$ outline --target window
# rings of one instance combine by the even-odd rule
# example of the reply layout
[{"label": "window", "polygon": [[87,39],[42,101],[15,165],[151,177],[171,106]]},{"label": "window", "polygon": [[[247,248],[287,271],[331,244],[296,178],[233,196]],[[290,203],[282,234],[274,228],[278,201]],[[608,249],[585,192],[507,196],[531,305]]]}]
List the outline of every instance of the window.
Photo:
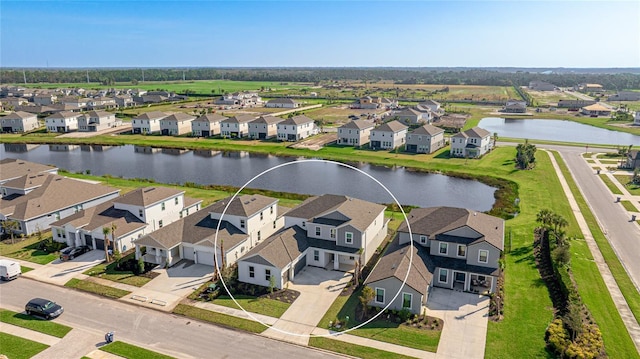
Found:
[{"label": "window", "polygon": [[313,256],[315,262],[319,261],[319,252],[318,250],[314,250],[314,258]]},{"label": "window", "polygon": [[412,294],[410,293],[404,293],[403,291],[403,303],[402,307],[405,308],[411,308],[412,306]]},{"label": "window", "polygon": [[448,270],[446,269],[441,268],[439,272],[439,282],[444,283],[448,282],[447,281],[448,274]]},{"label": "window", "polygon": [[273,204],[270,208],[270,214],[273,214],[274,212],[274,208]]},{"label": "window", "polygon": [[330,237],[332,238],[336,238],[336,230],[335,228],[331,228],[330,233]]},{"label": "window", "polygon": [[246,220],[242,219],[240,221],[240,228],[245,228],[245,221]]},{"label": "window", "polygon": [[161,206],[161,210],[164,211],[165,209],[165,202],[162,202]]},{"label": "window", "polygon": [[264,216],[263,217],[263,212],[260,212],[260,220],[263,220]]},{"label": "window", "polygon": [[266,281],[270,281],[271,279],[271,270],[269,269],[265,269],[265,279]]},{"label": "window", "polygon": [[55,215],[56,220],[60,220],[60,212],[56,212]]},{"label": "window", "polygon": [[345,232],[345,242],[348,244],[352,244],[353,242],[353,233],[351,232]]},{"label": "window", "polygon": [[273,221],[273,227],[275,230],[276,226],[276,221]]},{"label": "window", "polygon": [[159,228],[162,228],[163,226],[163,220],[159,220],[158,225],[159,223]]},{"label": "window", "polygon": [[139,209],[139,217],[142,217],[140,218],[144,217],[144,214],[142,209]]},{"label": "window", "polygon": [[316,236],[320,236],[321,234],[321,227],[317,226],[315,232]]},{"label": "window", "polygon": [[261,231],[258,231],[257,234],[257,240],[260,241],[261,239]]},{"label": "window", "polygon": [[179,203],[179,199],[177,196],[175,199],[175,205],[178,205]]},{"label": "window", "polygon": [[420,243],[422,244],[426,244],[427,238],[426,236],[422,236],[421,234],[420,239]]},{"label": "window", "polygon": [[255,270],[254,266],[249,266],[249,276],[250,278],[254,278],[255,276]]},{"label": "window", "polygon": [[375,288],[376,297],[375,298],[375,302],[377,303],[384,304],[385,290],[384,288]]},{"label": "window", "polygon": [[460,245],[459,243],[458,248],[457,255],[460,257],[465,257],[466,255],[466,246],[464,245]]},{"label": "window", "polygon": [[441,254],[445,254],[445,256],[448,252],[448,243],[442,242],[440,242],[439,247],[439,253]]},{"label": "window", "polygon": [[489,254],[488,250],[479,250],[478,261],[478,262],[483,263],[488,263],[488,254]]}]

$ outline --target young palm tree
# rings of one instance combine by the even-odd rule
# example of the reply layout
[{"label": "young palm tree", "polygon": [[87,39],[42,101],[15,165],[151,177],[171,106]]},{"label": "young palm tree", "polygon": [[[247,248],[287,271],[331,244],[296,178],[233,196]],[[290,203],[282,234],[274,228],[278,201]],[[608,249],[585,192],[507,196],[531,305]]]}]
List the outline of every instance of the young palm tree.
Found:
[{"label": "young palm tree", "polygon": [[105,246],[105,257],[107,264],[110,260],[108,251],[109,243],[109,235],[111,232],[111,228],[107,227],[103,227],[102,231],[104,236]]}]

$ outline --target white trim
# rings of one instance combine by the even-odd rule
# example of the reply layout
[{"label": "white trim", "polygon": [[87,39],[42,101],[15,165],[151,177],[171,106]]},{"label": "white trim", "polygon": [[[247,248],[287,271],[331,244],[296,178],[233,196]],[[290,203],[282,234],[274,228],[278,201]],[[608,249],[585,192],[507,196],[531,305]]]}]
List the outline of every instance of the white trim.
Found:
[{"label": "white trim", "polygon": [[[345,243],[348,244],[353,244],[353,232],[345,232]],[[349,239],[349,234],[351,238]]]},{"label": "white trim", "polygon": [[[456,253],[457,257],[465,258],[466,257],[466,253],[467,249],[466,245],[460,244],[458,244],[457,247],[457,251]],[[464,247],[464,255],[459,255],[461,246],[463,249]]]},{"label": "white trim", "polygon": [[[488,263],[489,255],[489,251],[485,249],[480,249],[478,252],[478,263]],[[486,261],[482,261],[480,260],[481,254],[482,252],[486,252]]]},{"label": "white trim", "polygon": [[[385,288],[374,287],[376,288],[374,289],[375,293],[374,302],[380,304],[384,304],[386,297],[385,299],[386,292]],[[378,290],[382,290],[382,297],[383,301],[381,302],[378,301]]]},{"label": "white trim", "polygon": [[[439,242],[438,249],[438,254],[444,255],[448,255],[448,244],[450,243],[444,242]],[[446,246],[445,251],[443,254],[441,250],[443,243]]]},{"label": "white trim", "polygon": [[420,243],[422,244],[426,244],[427,242],[428,237],[423,235],[420,235],[419,240]]},{"label": "white trim", "polygon": [[[448,282],[448,269],[444,268],[440,268],[439,270],[438,277],[438,282],[441,283],[446,283]],[[441,280],[442,272],[443,271],[445,271],[447,279],[447,280],[443,281]]]},{"label": "white trim", "polygon": [[[402,306],[403,310],[405,308],[411,309],[412,308],[413,300],[412,302],[413,297],[412,293],[402,292]],[[406,307],[404,305],[404,297],[405,295],[409,295],[410,298],[409,305],[410,306]]]}]

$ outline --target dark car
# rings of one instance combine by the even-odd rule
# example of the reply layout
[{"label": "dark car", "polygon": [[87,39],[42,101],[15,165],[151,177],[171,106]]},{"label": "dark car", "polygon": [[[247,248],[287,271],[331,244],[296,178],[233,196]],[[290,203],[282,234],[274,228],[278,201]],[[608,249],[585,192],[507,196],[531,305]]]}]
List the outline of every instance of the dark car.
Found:
[{"label": "dark car", "polygon": [[85,245],[81,245],[83,246],[72,247],[66,248],[60,252],[60,259],[63,260],[70,260],[87,252],[91,250],[90,247],[89,247]]},{"label": "dark car", "polygon": [[40,298],[34,298],[28,302],[25,306],[25,311],[27,315],[38,315],[43,317],[47,319],[52,319],[57,317],[61,315],[65,310],[59,305],[49,300]]}]

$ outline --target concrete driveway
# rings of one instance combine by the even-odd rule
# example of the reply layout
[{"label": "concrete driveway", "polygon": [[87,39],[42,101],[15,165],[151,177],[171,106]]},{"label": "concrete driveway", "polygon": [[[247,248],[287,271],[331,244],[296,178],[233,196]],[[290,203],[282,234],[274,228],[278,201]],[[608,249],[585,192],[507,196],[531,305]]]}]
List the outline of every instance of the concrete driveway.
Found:
[{"label": "concrete driveway", "polygon": [[289,284],[289,289],[299,291],[300,295],[296,300],[272,327],[263,332],[265,336],[303,345],[307,345],[310,335],[335,300],[352,277],[352,273],[339,272],[315,267],[306,267],[302,272],[296,275],[294,282]]},{"label": "concrete driveway", "polygon": [[62,261],[58,259],[46,265],[37,268],[32,271],[23,274],[23,276],[50,283],[59,285],[63,285],[68,281],[78,275],[102,262],[105,258],[105,252],[101,250],[92,250],[80,256],[68,261]]}]

